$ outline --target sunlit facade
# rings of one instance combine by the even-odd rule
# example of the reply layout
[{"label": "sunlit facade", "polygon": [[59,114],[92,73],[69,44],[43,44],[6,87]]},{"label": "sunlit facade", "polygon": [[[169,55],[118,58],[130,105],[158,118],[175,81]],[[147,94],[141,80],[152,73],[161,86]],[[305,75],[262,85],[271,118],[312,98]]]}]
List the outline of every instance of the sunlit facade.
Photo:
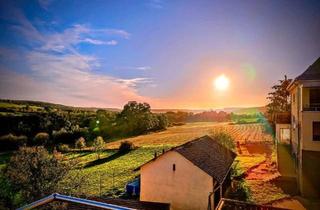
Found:
[{"label": "sunlit facade", "polygon": [[320,58],[302,74],[295,79],[288,88],[291,96],[291,144],[292,152],[295,158],[298,186],[300,191],[303,196],[314,197],[320,196],[320,179],[319,181],[320,173]]}]

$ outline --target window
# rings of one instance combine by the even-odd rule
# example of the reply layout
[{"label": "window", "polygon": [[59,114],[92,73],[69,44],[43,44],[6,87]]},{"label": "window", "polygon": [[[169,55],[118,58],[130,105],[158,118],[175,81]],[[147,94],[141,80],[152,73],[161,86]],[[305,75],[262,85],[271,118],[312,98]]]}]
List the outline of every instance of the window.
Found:
[{"label": "window", "polygon": [[176,165],[174,163],[172,167],[173,171],[177,170],[176,169]]},{"label": "window", "polygon": [[312,108],[316,107],[320,107],[320,89],[310,89],[310,107]]},{"label": "window", "polygon": [[313,141],[320,141],[320,121],[316,122],[313,122]]},{"label": "window", "polygon": [[284,142],[289,143],[290,139],[290,129],[286,128],[280,128],[280,142]]}]

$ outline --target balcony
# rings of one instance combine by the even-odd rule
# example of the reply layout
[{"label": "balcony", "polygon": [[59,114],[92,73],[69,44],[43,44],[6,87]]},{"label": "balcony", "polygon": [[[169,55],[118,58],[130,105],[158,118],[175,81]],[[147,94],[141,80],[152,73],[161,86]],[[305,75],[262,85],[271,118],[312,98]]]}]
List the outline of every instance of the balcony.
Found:
[{"label": "balcony", "polygon": [[320,104],[314,104],[313,106],[313,104],[309,106],[304,106],[303,109],[303,111],[309,111],[316,112],[320,112]]}]

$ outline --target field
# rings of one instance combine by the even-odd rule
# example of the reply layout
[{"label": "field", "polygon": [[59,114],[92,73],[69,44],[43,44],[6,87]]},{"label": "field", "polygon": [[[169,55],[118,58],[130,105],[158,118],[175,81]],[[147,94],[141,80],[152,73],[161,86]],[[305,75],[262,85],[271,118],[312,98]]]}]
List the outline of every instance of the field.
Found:
[{"label": "field", "polygon": [[[209,135],[221,131],[229,133],[236,141],[238,157],[236,159],[236,163],[247,178],[248,184],[252,193],[250,200],[257,203],[266,203],[286,196],[276,187],[261,179],[261,172],[268,177],[274,176],[273,153],[273,139],[271,135],[266,133],[263,124],[242,124],[216,123],[191,123],[183,125],[171,127],[164,131],[129,138],[107,143],[106,148],[99,161],[94,152],[75,151],[64,154],[67,160],[78,160],[78,168],[72,171],[69,178],[64,181],[65,183],[71,180],[79,179],[81,183],[76,189],[64,189],[71,193],[81,194],[87,196],[97,196],[101,195],[112,196],[119,196],[124,190],[125,184],[134,179],[139,174],[133,170],[147,161],[153,158],[155,152],[160,152],[164,149],[168,149],[204,135]],[[120,144],[124,140],[131,142],[138,148],[124,155],[119,155],[116,150]],[[2,167],[9,155],[1,155],[2,163]],[[261,184],[267,186],[262,193],[259,189]]]},{"label": "field", "polygon": [[272,136],[264,133],[264,128],[262,124],[245,124],[235,125],[227,123],[187,123],[187,125],[170,127],[166,131],[149,134],[113,142],[107,144],[107,148],[111,149],[119,147],[121,141],[126,140],[132,142],[136,146],[174,146],[182,144],[197,137],[205,135],[209,135],[215,132],[226,132],[230,134],[235,140],[241,144],[254,143],[263,142],[272,143]]}]

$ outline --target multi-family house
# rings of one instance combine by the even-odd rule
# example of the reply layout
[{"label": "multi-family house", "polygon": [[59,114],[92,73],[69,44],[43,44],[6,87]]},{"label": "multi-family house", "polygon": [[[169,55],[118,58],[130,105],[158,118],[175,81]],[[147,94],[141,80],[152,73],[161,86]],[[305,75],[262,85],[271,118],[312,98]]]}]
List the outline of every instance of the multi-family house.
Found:
[{"label": "multi-family house", "polygon": [[298,185],[299,190],[303,196],[314,197],[320,197],[320,58],[319,58],[299,76],[295,78],[288,88],[291,98],[291,140],[290,140],[292,152],[295,162]]}]

